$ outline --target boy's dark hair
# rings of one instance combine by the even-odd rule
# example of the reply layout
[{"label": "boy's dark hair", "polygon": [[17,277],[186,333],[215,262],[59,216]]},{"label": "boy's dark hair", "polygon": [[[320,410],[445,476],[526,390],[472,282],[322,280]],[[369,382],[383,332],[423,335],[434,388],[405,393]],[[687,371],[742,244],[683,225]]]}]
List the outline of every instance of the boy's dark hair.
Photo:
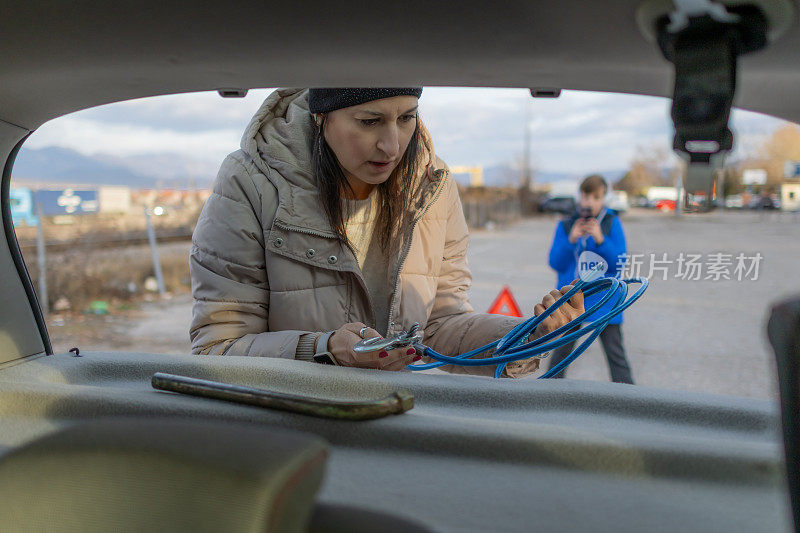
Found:
[{"label": "boy's dark hair", "polygon": [[580,192],[586,194],[590,194],[603,188],[603,194],[608,193],[608,185],[605,179],[600,174],[592,174],[585,178],[580,185]]}]

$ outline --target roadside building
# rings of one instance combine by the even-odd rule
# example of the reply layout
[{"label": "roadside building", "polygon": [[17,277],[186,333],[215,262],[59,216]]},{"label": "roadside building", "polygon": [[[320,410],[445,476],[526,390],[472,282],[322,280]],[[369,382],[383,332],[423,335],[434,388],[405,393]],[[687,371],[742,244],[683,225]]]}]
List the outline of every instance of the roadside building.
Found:
[{"label": "roadside building", "polygon": [[800,211],[800,179],[786,179],[781,187],[781,209],[789,211]]},{"label": "roadside building", "polygon": [[101,186],[98,191],[99,195],[99,207],[101,213],[119,213],[124,214],[130,212],[132,207],[131,196],[131,188],[123,186]]}]

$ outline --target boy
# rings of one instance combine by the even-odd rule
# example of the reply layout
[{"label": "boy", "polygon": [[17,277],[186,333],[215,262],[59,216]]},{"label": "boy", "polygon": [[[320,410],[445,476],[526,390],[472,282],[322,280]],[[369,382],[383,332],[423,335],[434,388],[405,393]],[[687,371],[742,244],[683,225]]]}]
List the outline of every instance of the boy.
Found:
[{"label": "boy", "polygon": [[[579,258],[583,261],[602,258],[608,267],[605,277],[617,277],[619,269],[618,259],[626,252],[626,241],[621,222],[614,211],[604,206],[604,199],[608,190],[607,184],[603,177],[595,174],[584,179],[580,186],[580,201],[578,212],[558,223],[549,256],[549,264],[558,274],[557,288],[569,284],[579,276],[578,267]],[[601,341],[609,366],[612,381],[633,384],[631,370],[625,355],[621,331],[622,313],[612,319],[600,336]],[[553,367],[565,358],[574,348],[574,342],[552,351],[549,368]],[[603,296],[598,294],[587,298],[584,306],[587,310]],[[586,320],[588,321],[608,311],[611,301]],[[565,377],[563,371],[554,377]]]}]

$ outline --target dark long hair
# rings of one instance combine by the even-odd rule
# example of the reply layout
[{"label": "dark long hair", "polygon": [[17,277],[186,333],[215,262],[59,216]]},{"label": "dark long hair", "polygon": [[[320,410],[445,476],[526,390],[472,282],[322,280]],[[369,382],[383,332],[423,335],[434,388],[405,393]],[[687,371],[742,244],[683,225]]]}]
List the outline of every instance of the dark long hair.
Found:
[{"label": "dark long hair", "polygon": [[[417,189],[421,167],[427,163],[425,145],[429,145],[429,135],[417,116],[416,127],[403,156],[387,180],[377,186],[378,206],[376,229],[379,233],[381,247],[385,254],[393,253],[399,244],[405,230],[410,224],[413,217],[412,202]],[[353,191],[335,154],[326,141],[323,134],[325,119],[324,114],[322,123],[315,128],[312,155],[314,173],[318,186],[321,203],[333,231],[340,242],[346,246],[350,245],[346,232],[346,223],[349,216],[342,201],[342,195],[349,192],[352,197]]]}]

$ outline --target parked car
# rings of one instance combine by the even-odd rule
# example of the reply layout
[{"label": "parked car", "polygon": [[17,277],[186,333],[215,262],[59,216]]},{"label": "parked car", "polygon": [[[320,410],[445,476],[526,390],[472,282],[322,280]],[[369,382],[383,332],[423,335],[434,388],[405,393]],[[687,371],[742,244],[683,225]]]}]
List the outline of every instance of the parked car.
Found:
[{"label": "parked car", "polygon": [[725,198],[724,204],[726,208],[731,209],[740,209],[744,207],[744,203],[742,195],[738,194],[730,195]]},{"label": "parked car", "polygon": [[577,203],[574,197],[570,196],[560,196],[558,197],[550,197],[545,199],[542,203],[540,208],[542,212],[549,213],[560,213],[566,215],[570,215],[576,211],[577,207]]},{"label": "parked car", "polygon": [[709,199],[705,194],[688,194],[686,197],[686,201],[683,209],[687,212],[695,212],[699,213],[711,211],[717,207],[717,201],[713,198]]},{"label": "parked car", "polygon": [[606,204],[608,207],[614,210],[619,213],[624,213],[629,209],[630,205],[628,200],[628,196],[627,192],[623,191],[612,191],[607,199]]},{"label": "parked car", "polygon": [[668,200],[677,201],[679,194],[677,187],[665,186],[655,186],[648,188],[646,196],[651,206],[656,207],[656,203],[660,200]]},{"label": "parked car", "polygon": [[775,199],[767,195],[755,195],[750,201],[748,205],[748,209],[759,210],[776,210],[780,209],[780,203]]},{"label": "parked car", "polygon": [[666,212],[669,211],[674,211],[676,208],[677,202],[674,200],[661,199],[655,201],[654,206],[657,210]]}]

